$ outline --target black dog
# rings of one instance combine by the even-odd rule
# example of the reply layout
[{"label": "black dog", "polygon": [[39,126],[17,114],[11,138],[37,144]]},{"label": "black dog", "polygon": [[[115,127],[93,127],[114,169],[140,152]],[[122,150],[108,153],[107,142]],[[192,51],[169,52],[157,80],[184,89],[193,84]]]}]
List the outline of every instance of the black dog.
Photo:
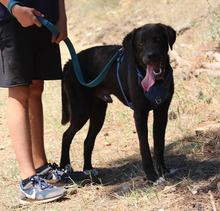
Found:
[{"label": "black dog", "polygon": [[[121,102],[127,105],[127,101],[131,103],[134,111],[134,118],[139,139],[141,156],[142,156],[143,169],[149,181],[156,181],[162,174],[169,173],[170,170],[165,166],[164,159],[165,131],[168,118],[168,110],[174,91],[174,87],[171,69],[169,62],[168,49],[174,44],[176,37],[176,33],[171,27],[161,24],[147,24],[142,27],[135,29],[126,36],[123,41],[123,46],[101,46],[88,49],[83,51],[78,54],[79,61],[85,81],[90,82],[98,75],[112,57],[120,48],[124,47],[123,58],[120,65],[120,82],[123,88],[123,92],[120,88],[117,78],[116,70],[117,68],[117,60],[113,63],[107,77],[97,86],[93,88],[89,88],[84,86],[79,83],[75,75],[73,66],[71,60],[65,65],[62,83],[62,125],[70,121],[70,125],[63,135],[60,167],[63,168],[70,163],[69,150],[73,137],[84,125],[89,118],[90,124],[88,133],[84,143],[84,170],[92,170],[91,156],[95,140],[97,135],[101,129],[105,119],[107,104],[112,101],[110,94],[115,95]],[[154,167],[148,142],[148,134],[147,123],[148,113],[153,108],[154,117],[153,130],[155,167]],[[146,93],[157,85],[161,91],[166,90],[163,99],[154,99],[150,101]],[[159,106],[155,107],[153,103],[154,100]],[[141,81],[138,75],[142,75]]]}]

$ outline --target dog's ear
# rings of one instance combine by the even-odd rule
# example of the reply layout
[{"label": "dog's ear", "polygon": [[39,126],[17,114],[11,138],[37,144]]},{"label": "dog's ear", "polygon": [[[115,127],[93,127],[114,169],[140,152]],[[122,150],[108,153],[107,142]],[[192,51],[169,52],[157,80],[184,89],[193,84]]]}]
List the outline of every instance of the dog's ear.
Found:
[{"label": "dog's ear", "polygon": [[122,43],[123,46],[125,50],[130,51],[128,52],[132,52],[134,49],[133,42],[134,36],[137,30],[138,29],[134,29],[134,30],[130,32],[130,33],[126,35]]},{"label": "dog's ear", "polygon": [[169,45],[172,51],[172,47],[176,40],[176,32],[172,27],[162,24],[159,23],[160,26],[164,29],[167,36]]}]

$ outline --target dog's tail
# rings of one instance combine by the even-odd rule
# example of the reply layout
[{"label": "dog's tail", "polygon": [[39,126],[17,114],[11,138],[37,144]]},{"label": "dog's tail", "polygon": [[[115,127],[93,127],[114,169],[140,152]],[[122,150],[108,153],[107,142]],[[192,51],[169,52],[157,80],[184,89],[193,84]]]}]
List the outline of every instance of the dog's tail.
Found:
[{"label": "dog's tail", "polygon": [[64,67],[63,75],[62,80],[61,89],[62,105],[62,117],[61,124],[63,125],[67,124],[70,120],[71,115],[70,112],[69,105],[70,107],[70,102],[69,102],[67,94],[65,88],[65,82],[66,76],[65,78],[66,69],[68,69],[68,62]]},{"label": "dog's tail", "polygon": [[64,125],[67,124],[70,120],[70,116],[68,106],[68,100],[65,90],[64,92],[63,83],[62,86],[62,118],[61,122],[63,126]]}]

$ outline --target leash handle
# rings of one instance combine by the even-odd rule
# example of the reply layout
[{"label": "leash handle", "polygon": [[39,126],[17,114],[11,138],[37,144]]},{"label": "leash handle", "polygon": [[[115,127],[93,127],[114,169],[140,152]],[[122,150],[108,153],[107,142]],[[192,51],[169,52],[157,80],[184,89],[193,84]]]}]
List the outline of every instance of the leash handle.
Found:
[{"label": "leash handle", "polygon": [[22,5],[22,3],[18,1],[10,1],[8,4],[8,10],[13,17],[12,11],[12,7],[16,4]]},{"label": "leash handle", "polygon": [[44,18],[36,16],[36,17],[40,23],[46,27],[47,29],[51,31],[51,33],[55,35],[56,38],[59,34],[60,33],[56,26]]}]

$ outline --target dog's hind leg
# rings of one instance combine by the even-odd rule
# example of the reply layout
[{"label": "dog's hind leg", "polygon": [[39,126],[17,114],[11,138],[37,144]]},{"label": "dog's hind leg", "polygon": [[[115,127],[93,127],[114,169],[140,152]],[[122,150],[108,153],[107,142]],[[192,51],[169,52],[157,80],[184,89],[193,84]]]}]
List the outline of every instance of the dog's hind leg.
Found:
[{"label": "dog's hind leg", "polygon": [[107,103],[97,98],[96,99],[94,103],[92,113],[90,118],[90,122],[89,129],[87,136],[84,142],[84,170],[89,170],[93,169],[91,159],[92,153],[94,146],[95,140],[97,135],[100,131],[103,125],[105,119],[107,106]]},{"label": "dog's hind leg", "polygon": [[74,119],[73,123],[72,121],[68,129],[64,132],[62,142],[62,149],[61,154],[60,167],[64,169],[65,169],[66,165],[70,164],[70,157],[69,155],[70,147],[72,140],[75,135],[85,124],[89,118],[89,115],[84,116],[84,118],[82,118],[83,116],[82,114],[79,119],[79,117],[74,118]]}]

